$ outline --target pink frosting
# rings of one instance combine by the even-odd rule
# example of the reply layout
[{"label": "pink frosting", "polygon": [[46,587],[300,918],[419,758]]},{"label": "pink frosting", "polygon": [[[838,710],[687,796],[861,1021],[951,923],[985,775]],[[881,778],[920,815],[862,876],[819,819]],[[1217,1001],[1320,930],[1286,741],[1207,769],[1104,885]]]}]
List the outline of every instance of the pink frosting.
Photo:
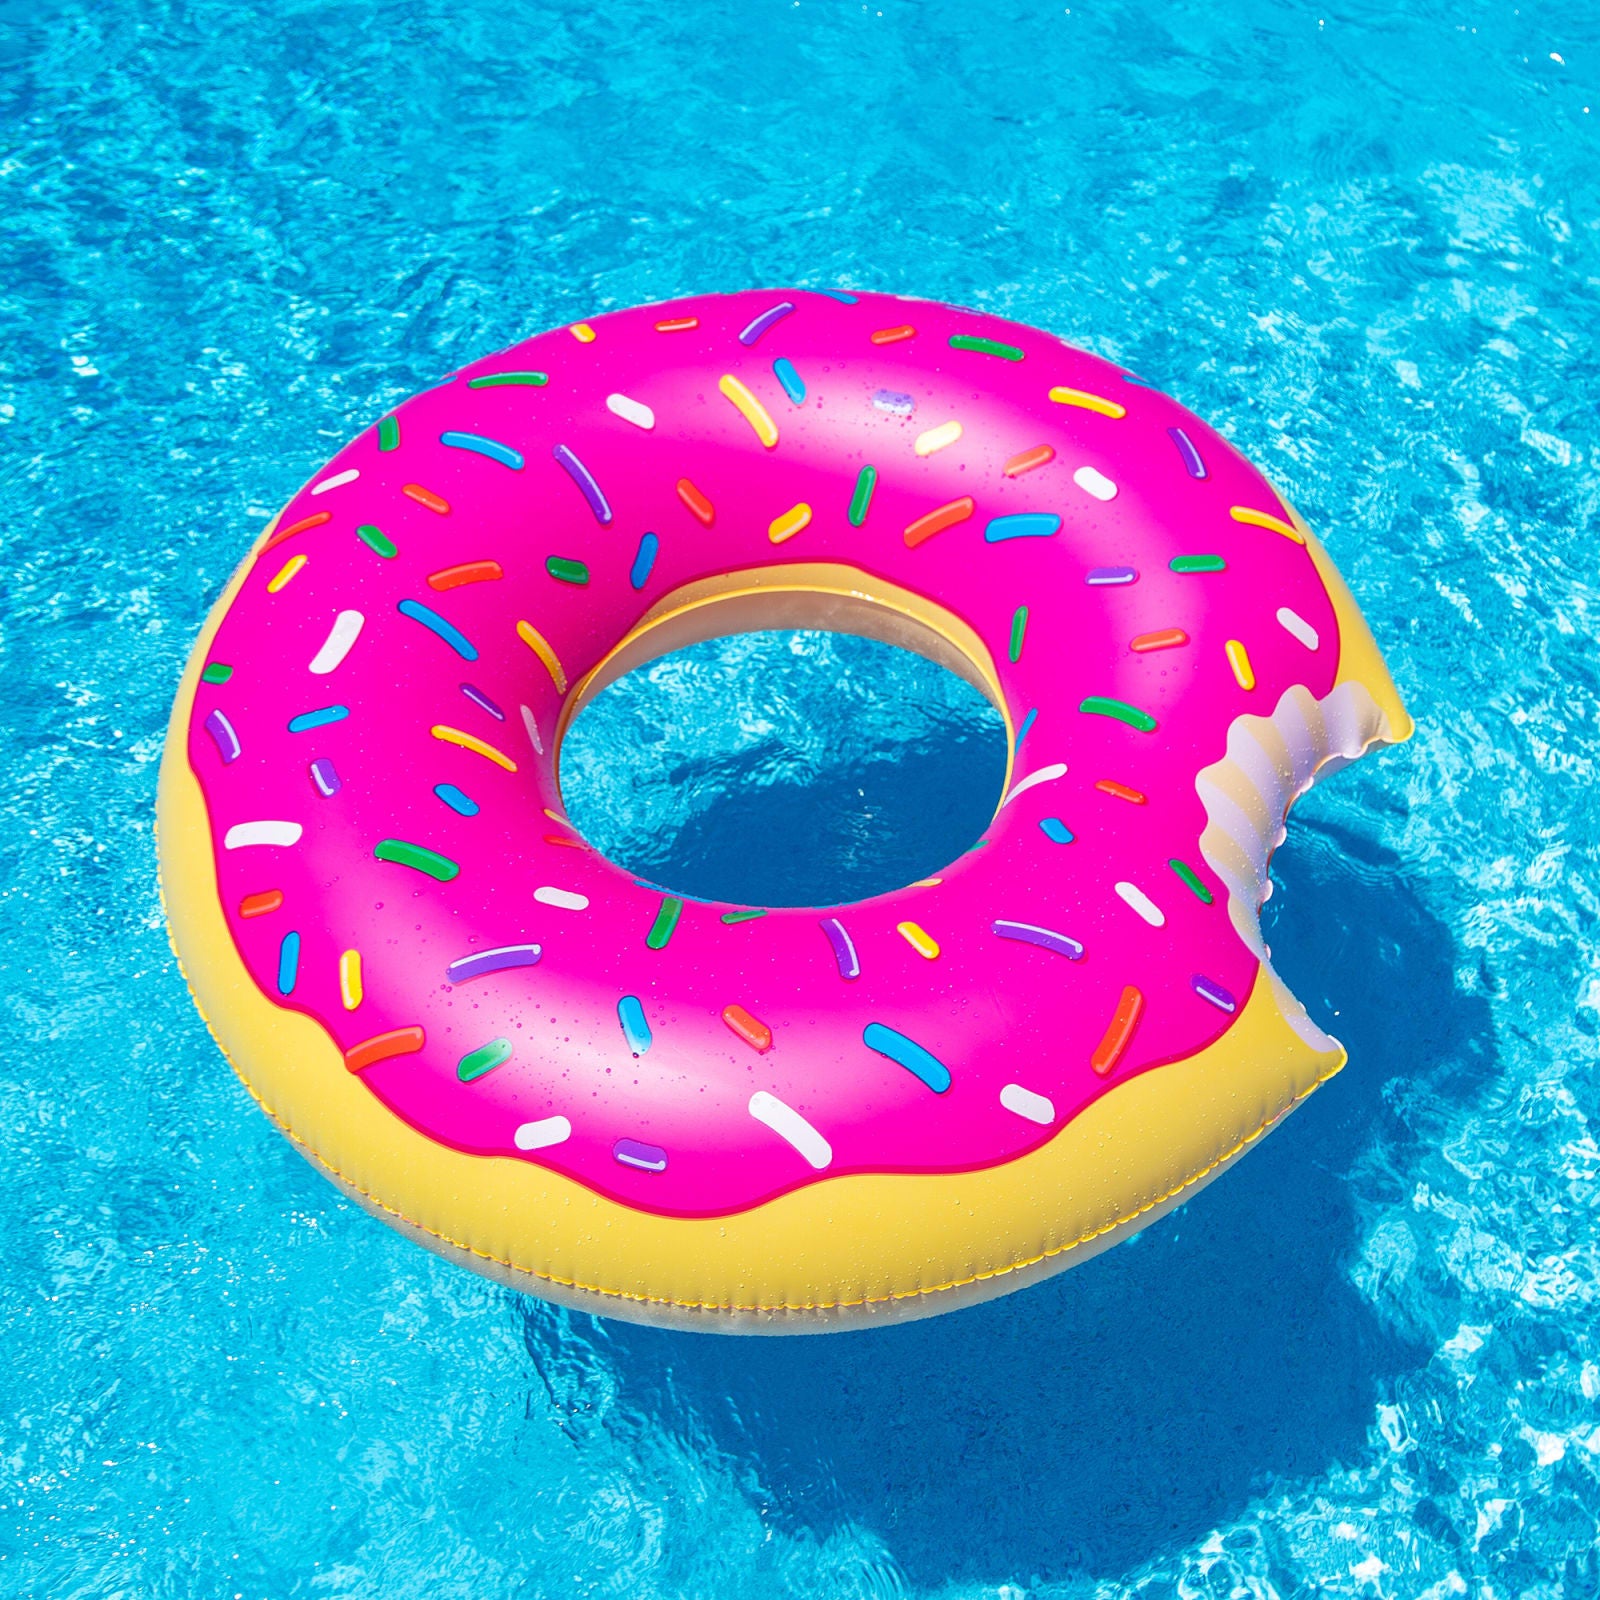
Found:
[{"label": "pink frosting", "polygon": [[[1340,655],[1333,607],[1303,545],[1232,510],[1289,515],[1266,481],[1211,428],[1134,377],[1041,331],[935,303],[785,290],[700,298],[618,313],[538,336],[462,371],[356,438],[289,504],[218,630],[194,706],[188,753],[209,808],[223,911],[241,958],[267,998],[317,1019],[386,1107],[430,1138],[461,1151],[539,1162],[632,1207],[674,1215],[726,1214],[835,1173],[973,1170],[1022,1156],[1130,1075],[1194,1054],[1224,1033],[1258,975],[1197,847],[1206,818],[1194,784],[1241,713],[1269,713],[1292,684],[1327,693]],[[667,590],[732,569],[800,561],[846,562],[936,600],[968,622],[991,649],[1016,724],[1027,726],[1012,784],[1065,762],[1066,774],[1025,787],[939,883],[853,904],[722,921],[728,905],[687,902],[662,948],[650,947],[664,897],[585,847],[564,823],[549,750],[564,694],[517,624],[537,629],[574,685]],[[727,375],[745,385],[777,426],[771,448],[718,384]],[[912,546],[905,530],[934,509],[970,496],[973,514]],[[540,960],[467,978],[458,962],[533,944]],[[1153,732],[1081,707],[1092,696],[1127,703],[1155,720]],[[424,848],[440,877],[374,853],[388,839]],[[813,514],[799,534],[775,546],[768,526],[801,501]],[[1142,1004],[1118,1054],[1107,1036],[1130,988]],[[859,527],[848,514],[865,464],[877,483]],[[482,740],[516,768],[431,733],[438,726]],[[341,990],[341,957],[359,951],[362,999]],[[917,439],[953,421],[960,438],[920,455]],[[1005,464],[1046,444],[1054,459],[1008,477]],[[1221,556],[1226,570],[1173,571],[1174,557]],[[587,567],[581,588],[550,574],[549,557]],[[715,510],[706,527],[679,490],[686,478]],[[897,929],[909,920],[938,944],[930,960]],[[644,535],[659,542],[649,577],[634,585]],[[545,373],[547,383],[473,384],[503,373]],[[1255,685],[1243,688],[1228,642],[1243,644]],[[1135,650],[1134,640],[1172,630],[1187,643]],[[1015,613],[1029,610],[1020,658],[1009,660]],[[968,338],[1011,346],[1023,359],[961,345]],[[1028,943],[1016,924],[1081,944]],[[1171,861],[1189,868],[1213,903],[1187,885]],[[1126,885],[1165,919],[1153,926]],[[1067,389],[1109,406],[1052,399]]]}]

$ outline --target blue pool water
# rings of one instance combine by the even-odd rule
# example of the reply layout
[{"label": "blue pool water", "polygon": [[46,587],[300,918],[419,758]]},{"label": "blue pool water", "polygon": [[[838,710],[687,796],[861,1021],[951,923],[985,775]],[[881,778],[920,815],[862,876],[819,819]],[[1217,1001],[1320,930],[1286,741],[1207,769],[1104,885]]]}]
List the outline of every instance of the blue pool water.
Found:
[{"label": "blue pool water", "polygon": [[[1600,12],[1591,4],[1089,0],[1083,3],[453,0],[390,5],[0,2],[0,779],[5,791],[0,1173],[0,1595],[479,1600],[503,1596],[1020,1599],[1323,1596],[1594,1598],[1600,1591],[1600,1086],[1600,649],[1600,425]],[[527,1302],[418,1252],[341,1200],[258,1115],[205,1036],[168,951],[155,896],[151,812],[163,721],[186,648],[252,531],[340,441],[407,392],[530,331],[642,299],[779,282],[856,285],[961,301],[1052,328],[1167,386],[1266,465],[1323,533],[1374,622],[1421,726],[1414,744],[1355,767],[1306,802],[1278,865],[1268,933],[1290,982],[1351,1048],[1351,1067],[1234,1173],[1133,1244],[1025,1294],[932,1322],[824,1340],[731,1342],[610,1325]],[[867,758],[846,748],[821,763],[826,783]]]}]

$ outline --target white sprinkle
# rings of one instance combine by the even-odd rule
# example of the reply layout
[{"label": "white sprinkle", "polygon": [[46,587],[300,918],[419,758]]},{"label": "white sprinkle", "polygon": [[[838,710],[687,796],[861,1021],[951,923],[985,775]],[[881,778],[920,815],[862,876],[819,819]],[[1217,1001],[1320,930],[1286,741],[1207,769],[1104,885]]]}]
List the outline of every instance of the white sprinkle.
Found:
[{"label": "white sprinkle", "polygon": [[832,1150],[828,1142],[808,1121],[792,1108],[765,1090],[752,1094],[748,1108],[751,1115],[776,1133],[798,1151],[813,1169],[822,1170],[831,1164]]},{"label": "white sprinkle", "polygon": [[1089,494],[1100,501],[1110,501],[1118,494],[1118,487],[1114,482],[1093,467],[1085,466],[1077,469],[1073,475],[1074,482]]},{"label": "white sprinkle", "polygon": [[1047,1125],[1054,1121],[1055,1109],[1051,1100],[1016,1083],[1009,1083],[1001,1090],[999,1098],[1003,1108],[1021,1117],[1041,1125]]},{"label": "white sprinkle", "polygon": [[357,610],[347,609],[338,614],[326,639],[309,664],[310,673],[321,675],[331,673],[343,662],[359,636],[365,621],[364,615]]},{"label": "white sprinkle", "polygon": [[359,469],[348,469],[323,480],[312,486],[310,493],[315,496],[357,480],[360,476]]},{"label": "white sprinkle", "polygon": [[1020,795],[1035,785],[1056,780],[1064,776],[1068,770],[1066,763],[1061,762],[1041,768],[1015,785],[1002,803],[1002,806],[1009,804]]},{"label": "white sprinkle", "polygon": [[257,845],[290,846],[298,843],[303,833],[302,825],[296,822],[268,820],[235,824],[226,831],[223,848],[230,850]]},{"label": "white sprinkle", "polygon": [[607,396],[606,403],[608,410],[624,420],[644,430],[653,430],[655,423],[655,418],[652,408],[621,393],[613,393]]},{"label": "white sprinkle", "polygon": [[534,1151],[563,1143],[570,1138],[572,1131],[571,1123],[565,1116],[557,1115],[551,1117],[522,1124],[515,1130],[514,1143],[519,1150]]},{"label": "white sprinkle", "polygon": [[1280,607],[1276,613],[1276,618],[1282,627],[1312,652],[1318,650],[1320,641],[1318,631],[1293,610],[1287,607]]},{"label": "white sprinkle", "polygon": [[534,898],[537,903],[570,910],[582,911],[588,908],[590,902],[587,896],[578,893],[547,886],[543,886],[534,890]]},{"label": "white sprinkle", "polygon": [[1150,925],[1158,928],[1164,926],[1166,921],[1165,915],[1148,897],[1144,892],[1134,885],[1125,881],[1120,881],[1115,884],[1115,891],[1131,909]]},{"label": "white sprinkle", "polygon": [[543,748],[534,713],[527,705],[523,704],[520,708],[525,729],[535,752],[542,756]]}]

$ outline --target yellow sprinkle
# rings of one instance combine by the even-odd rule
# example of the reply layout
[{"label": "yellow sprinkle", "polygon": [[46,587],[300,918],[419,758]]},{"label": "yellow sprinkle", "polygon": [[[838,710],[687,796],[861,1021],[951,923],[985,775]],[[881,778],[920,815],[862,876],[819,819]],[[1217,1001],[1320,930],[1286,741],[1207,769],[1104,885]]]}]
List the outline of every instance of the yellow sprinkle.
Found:
[{"label": "yellow sprinkle", "polygon": [[303,553],[292,556],[269,582],[267,588],[269,593],[276,594],[288,585],[307,562],[307,557]]},{"label": "yellow sprinkle", "polygon": [[350,948],[341,954],[339,962],[339,985],[342,1004],[348,1012],[359,1008],[363,998],[362,964],[360,952]]},{"label": "yellow sprinkle", "polygon": [[772,543],[779,544],[791,538],[807,526],[812,519],[812,508],[806,502],[800,502],[773,520],[769,526],[769,538]]},{"label": "yellow sprinkle", "polygon": [[915,442],[915,450],[918,456],[927,456],[954,443],[961,438],[963,430],[959,421],[951,420],[920,435]]},{"label": "yellow sprinkle", "polygon": [[731,375],[723,375],[719,380],[719,390],[735,407],[750,425],[763,445],[770,450],[778,441],[778,430],[772,418],[752,392],[738,379]]},{"label": "yellow sprinkle", "polygon": [[933,877],[920,880],[916,880],[912,885],[914,887],[930,887],[937,886],[942,883],[942,877]]},{"label": "yellow sprinkle", "polygon": [[516,763],[497,749],[471,734],[447,725],[436,725],[431,730],[433,736],[441,741],[464,748],[485,757],[509,772],[517,771]]},{"label": "yellow sprinkle", "polygon": [[1256,686],[1256,680],[1248,654],[1244,645],[1239,640],[1228,640],[1225,647],[1228,660],[1236,680],[1242,689],[1251,690]]},{"label": "yellow sprinkle", "polygon": [[1305,539],[1298,529],[1271,514],[1245,507],[1235,506],[1230,509],[1231,518],[1241,523],[1257,526],[1277,532],[1301,545],[1305,545]]},{"label": "yellow sprinkle", "polygon": [[585,321],[571,326],[570,331],[578,341],[584,343],[593,342],[596,337],[595,330]]},{"label": "yellow sprinkle", "polygon": [[940,955],[940,945],[915,922],[906,921],[897,924],[897,930],[918,953],[926,959],[932,960]]},{"label": "yellow sprinkle", "polygon": [[1119,403],[1085,391],[1058,385],[1049,391],[1049,399],[1054,402],[1090,410],[1112,418],[1123,418],[1126,414],[1126,408]]},{"label": "yellow sprinkle", "polygon": [[567,678],[558,657],[543,635],[528,622],[519,620],[516,626],[518,635],[536,654],[549,673],[558,693],[565,694],[567,687]]},{"label": "yellow sprinkle", "polygon": [[569,826],[571,825],[568,819],[559,813],[549,808],[544,808],[544,814],[551,820],[564,826]]}]

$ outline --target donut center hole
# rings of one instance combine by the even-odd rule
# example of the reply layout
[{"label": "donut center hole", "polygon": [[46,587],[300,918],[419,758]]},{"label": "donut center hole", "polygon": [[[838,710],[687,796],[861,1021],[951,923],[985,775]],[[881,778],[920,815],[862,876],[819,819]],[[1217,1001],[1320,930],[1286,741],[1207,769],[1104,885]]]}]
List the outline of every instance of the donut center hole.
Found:
[{"label": "donut center hole", "polygon": [[1007,731],[997,708],[975,684],[921,653],[876,638],[819,629],[765,629],[701,639],[628,670],[580,705],[561,746],[561,786],[568,817],[591,845],[633,875],[676,894],[761,907],[832,906],[896,890],[942,870],[976,843],[996,812],[1007,770]]}]

